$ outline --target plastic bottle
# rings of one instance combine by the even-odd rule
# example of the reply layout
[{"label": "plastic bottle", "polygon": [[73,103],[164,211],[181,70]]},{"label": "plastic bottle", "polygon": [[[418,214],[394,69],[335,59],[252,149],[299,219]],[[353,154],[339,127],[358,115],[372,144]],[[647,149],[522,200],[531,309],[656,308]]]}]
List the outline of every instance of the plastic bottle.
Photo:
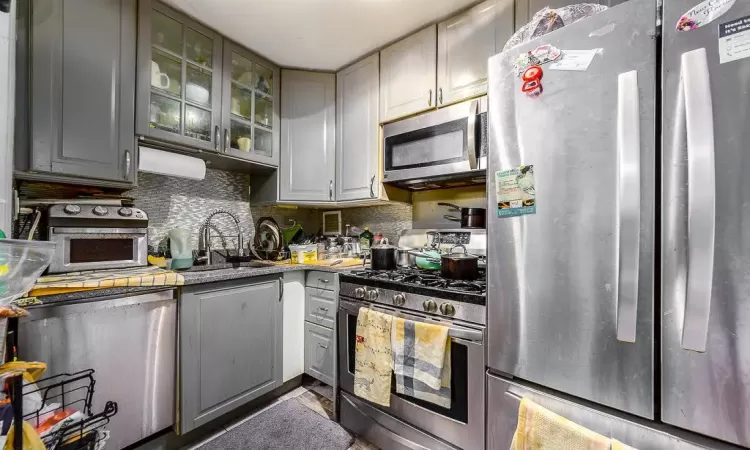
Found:
[{"label": "plastic bottle", "polygon": [[365,251],[369,251],[370,247],[371,247],[374,235],[369,231],[369,227],[365,227],[363,232],[359,236],[360,246],[360,250],[364,252]]}]

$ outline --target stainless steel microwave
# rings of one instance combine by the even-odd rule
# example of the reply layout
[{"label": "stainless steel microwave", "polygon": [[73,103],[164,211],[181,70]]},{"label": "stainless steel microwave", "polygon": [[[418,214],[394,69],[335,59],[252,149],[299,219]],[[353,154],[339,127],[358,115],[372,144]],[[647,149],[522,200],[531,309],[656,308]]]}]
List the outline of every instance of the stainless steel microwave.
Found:
[{"label": "stainless steel microwave", "polygon": [[486,176],[488,144],[487,96],[442,108],[435,111],[392,123],[383,126],[384,182],[412,189],[424,189],[435,187],[485,183]]}]

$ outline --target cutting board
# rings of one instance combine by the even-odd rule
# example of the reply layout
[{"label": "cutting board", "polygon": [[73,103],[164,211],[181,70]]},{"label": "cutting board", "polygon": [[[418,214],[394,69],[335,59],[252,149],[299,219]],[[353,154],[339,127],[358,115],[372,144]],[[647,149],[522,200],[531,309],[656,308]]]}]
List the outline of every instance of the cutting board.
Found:
[{"label": "cutting board", "polygon": [[[336,260],[329,259],[327,260],[320,260],[304,264],[302,265],[309,266],[329,267],[334,269],[341,268],[354,267],[358,266],[362,266],[362,260],[358,258],[343,258],[341,263],[331,267],[331,263]],[[281,265],[292,265],[289,259],[284,261],[274,262],[272,264]]]}]

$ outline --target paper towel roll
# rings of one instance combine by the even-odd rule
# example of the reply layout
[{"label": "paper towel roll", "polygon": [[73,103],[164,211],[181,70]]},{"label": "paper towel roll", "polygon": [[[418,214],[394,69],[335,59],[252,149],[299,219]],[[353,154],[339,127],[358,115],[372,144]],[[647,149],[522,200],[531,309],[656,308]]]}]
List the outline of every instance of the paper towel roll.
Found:
[{"label": "paper towel roll", "polygon": [[139,171],[198,180],[204,180],[206,171],[206,165],[204,161],[198,158],[155,149],[149,147],[139,146]]}]

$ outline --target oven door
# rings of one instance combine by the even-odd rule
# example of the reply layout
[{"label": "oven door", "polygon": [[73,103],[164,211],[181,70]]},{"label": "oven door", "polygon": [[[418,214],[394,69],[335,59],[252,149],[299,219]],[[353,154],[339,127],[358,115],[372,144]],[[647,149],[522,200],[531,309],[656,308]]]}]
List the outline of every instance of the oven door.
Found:
[{"label": "oven door", "polygon": [[428,180],[442,180],[475,176],[487,167],[486,161],[487,149],[487,97],[477,99],[443,108],[433,112],[385,125],[383,129],[384,147],[384,181],[397,184],[422,183]]},{"label": "oven door", "polygon": [[49,240],[56,243],[55,253],[49,268],[49,273],[56,273],[88,270],[145,266],[147,262],[147,228],[91,228],[51,227],[49,233]]},{"label": "oven door", "polygon": [[387,408],[367,402],[368,404],[436,437],[464,449],[482,449],[484,445],[484,418],[485,402],[484,395],[485,387],[483,370],[485,366],[483,343],[484,337],[484,329],[480,327],[474,328],[430,317],[417,315],[359,301],[355,302],[340,296],[338,313],[339,381],[341,389],[354,395],[354,365],[357,315],[360,307],[366,307],[392,315],[416,321],[436,323],[450,327],[451,346],[451,408],[447,409],[412,397],[395,393],[395,378],[391,384],[391,406]]}]

